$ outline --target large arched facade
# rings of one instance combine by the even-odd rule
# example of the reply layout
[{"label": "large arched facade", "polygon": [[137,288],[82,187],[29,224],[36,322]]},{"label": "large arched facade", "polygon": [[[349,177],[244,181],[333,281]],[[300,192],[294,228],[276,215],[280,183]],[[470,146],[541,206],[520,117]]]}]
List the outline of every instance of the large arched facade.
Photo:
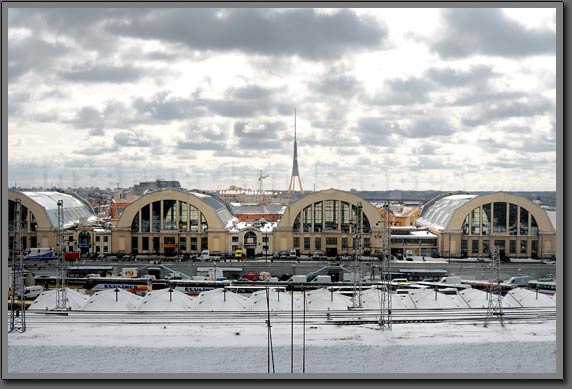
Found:
[{"label": "large arched facade", "polygon": [[[382,229],[379,225],[381,220],[378,210],[370,203],[351,193],[333,189],[329,189],[308,195],[288,206],[274,232],[274,250],[287,251],[294,249],[300,254],[307,254],[318,252],[331,256],[352,254],[354,246],[357,242],[354,238],[357,228],[361,227],[361,250],[364,254],[380,252],[381,246],[381,233]],[[358,212],[361,206],[362,213]],[[360,213],[363,217],[360,221]]]},{"label": "large arched facade", "polygon": [[[65,229],[74,225],[85,224],[96,219],[92,207],[84,200],[74,195],[60,192],[24,192],[8,191],[8,214],[9,248],[13,247],[15,207],[16,200],[20,199],[21,209],[20,217],[22,236],[21,248],[24,250],[28,248],[56,248],[58,223],[57,212],[57,204],[61,199],[63,206],[63,224]],[[65,234],[66,251],[74,251],[77,247],[77,237],[74,231],[68,230]]]},{"label": "large arched facade", "polygon": [[228,232],[226,228],[233,216],[223,203],[211,196],[197,193],[193,193],[176,190],[161,190],[142,196],[125,208],[113,231],[113,252],[122,253],[174,255],[181,253],[197,253],[203,250],[207,249],[215,253],[225,252]]},{"label": "large arched facade", "polygon": [[417,225],[429,228],[433,232],[439,235],[439,251],[446,256],[487,256],[493,246],[498,246],[501,256],[514,257],[548,257],[556,255],[556,233],[545,210],[524,197],[502,192],[479,196],[465,194],[452,194],[444,196],[430,202],[425,206],[421,215],[417,220]]}]

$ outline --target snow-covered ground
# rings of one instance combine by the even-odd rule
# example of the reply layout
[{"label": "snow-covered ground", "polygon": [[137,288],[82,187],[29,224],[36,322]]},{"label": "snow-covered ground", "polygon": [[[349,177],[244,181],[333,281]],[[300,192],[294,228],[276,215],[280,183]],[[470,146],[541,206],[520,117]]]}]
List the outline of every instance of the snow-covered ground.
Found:
[{"label": "snow-covered ground", "polygon": [[[244,323],[239,322],[178,324],[161,323],[143,324],[116,324],[100,322],[73,323],[65,324],[65,317],[61,322],[49,324],[32,319],[25,333],[10,333],[8,339],[8,373],[266,373],[268,364],[268,333],[264,321]],[[493,322],[486,328],[480,323],[468,323],[394,324],[391,329],[380,330],[376,325],[347,326],[316,324],[306,326],[305,373],[556,373],[556,321],[542,322],[508,323],[503,327],[497,322]],[[275,373],[290,373],[290,323],[277,323],[272,326]],[[299,323],[294,326],[294,373],[302,373],[303,328]]]}]

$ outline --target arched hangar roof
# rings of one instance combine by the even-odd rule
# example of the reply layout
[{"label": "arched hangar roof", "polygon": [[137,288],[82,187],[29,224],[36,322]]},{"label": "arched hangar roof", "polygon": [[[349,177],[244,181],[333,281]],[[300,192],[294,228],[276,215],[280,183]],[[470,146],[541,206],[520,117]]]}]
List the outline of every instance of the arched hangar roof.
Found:
[{"label": "arched hangar roof", "polygon": [[528,210],[537,221],[540,232],[547,234],[555,233],[554,228],[545,210],[524,197],[504,192],[496,192],[485,195],[453,194],[442,197],[436,201],[428,203],[424,208],[422,213],[416,222],[417,225],[440,231],[447,231],[456,232],[461,231],[463,222],[468,214],[472,210],[485,204],[503,202],[514,204]]},{"label": "arched hangar roof", "polygon": [[176,200],[188,203],[196,207],[204,214],[210,229],[222,229],[226,227],[233,218],[233,216],[225,204],[213,197],[207,194],[166,189],[152,192],[141,197],[126,207],[123,212],[117,223],[116,228],[129,228],[135,216],[140,209],[149,204],[156,201],[167,200]]},{"label": "arched hangar roof", "polygon": [[30,210],[35,216],[39,226],[47,228],[52,227],[57,227],[58,223],[57,208],[58,201],[62,199],[63,205],[63,220],[64,228],[86,221],[93,221],[97,219],[92,207],[87,201],[76,195],[60,192],[53,191],[45,192],[21,192],[9,191],[9,200],[13,201],[19,198],[24,206]]},{"label": "arched hangar roof", "polygon": [[375,228],[375,224],[381,219],[380,215],[376,207],[366,200],[352,193],[335,189],[328,189],[312,193],[311,193],[292,203],[288,206],[278,224],[278,228],[292,228],[295,219],[299,213],[307,207],[315,203],[328,200],[335,200],[344,201],[350,204],[357,205],[358,202],[361,202],[364,215],[366,216],[370,223],[372,228]]}]

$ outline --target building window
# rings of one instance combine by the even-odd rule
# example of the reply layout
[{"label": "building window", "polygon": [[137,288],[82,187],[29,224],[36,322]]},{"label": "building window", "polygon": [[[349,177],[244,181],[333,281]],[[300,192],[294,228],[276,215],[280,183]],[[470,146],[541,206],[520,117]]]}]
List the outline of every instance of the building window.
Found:
[{"label": "building window", "polygon": [[196,252],[198,249],[198,242],[197,237],[191,237],[190,240],[190,250]]},{"label": "building window", "polygon": [[466,239],[462,239],[461,242],[461,257],[465,257],[467,256],[468,246],[468,242]]},{"label": "building window", "polygon": [[[157,201],[152,203],[152,231],[155,232],[159,232],[160,230],[161,217],[160,212],[160,208],[161,202]],[[158,251],[158,246],[157,249]]]},{"label": "building window", "polygon": [[342,249],[346,249],[347,250],[349,246],[348,243],[348,238],[346,237],[342,237]]},{"label": "building window", "polygon": [[329,231],[333,230],[337,230],[337,204],[338,202],[334,200],[326,200],[324,208],[324,229]]},{"label": "building window", "polygon": [[501,233],[506,232],[506,223],[507,225],[506,213],[507,209],[506,204],[508,203],[500,202],[499,203],[495,202],[493,208],[494,208],[493,213],[494,217],[493,224],[493,232],[497,233]]},{"label": "building window", "polygon": [[477,240],[472,240],[472,248],[471,253],[474,254],[478,254],[479,252],[479,241]]},{"label": "building window", "polygon": [[98,235],[96,235],[95,240],[98,244],[100,241],[100,236]]},{"label": "building window", "polygon": [[314,204],[314,232],[321,232],[322,230],[322,202],[319,202]]},{"label": "building window", "polygon": [[159,237],[153,237],[153,250],[155,253],[159,253],[160,247],[160,241]]},{"label": "building window", "polygon": [[179,251],[184,252],[186,252],[186,238],[184,237],[180,237],[179,244]]},{"label": "building window", "polygon": [[131,238],[131,249],[133,250],[137,250],[138,248],[138,239],[136,236]]},{"label": "building window", "polygon": [[201,250],[208,250],[208,237],[201,237]]},{"label": "building window", "polygon": [[179,231],[183,232],[187,232],[188,230],[188,204],[184,202],[179,202],[179,209],[178,222],[179,226],[178,227]]},{"label": "building window", "polygon": [[269,240],[268,236],[266,235],[262,237],[262,241],[263,243],[267,243]]},{"label": "building window", "polygon": [[489,240],[484,240],[482,241],[483,247],[483,255],[486,255],[490,254],[490,249]]},{"label": "building window", "polygon": [[469,216],[467,215],[463,223],[462,228],[462,234],[464,235],[468,235],[469,231]]},{"label": "building window", "polygon": [[509,204],[509,234],[512,235],[517,235],[518,233],[518,213],[517,215],[518,210],[518,206],[514,204]]},{"label": "building window", "polygon": [[371,243],[369,242],[371,242],[369,237],[365,237],[363,241],[364,243],[364,248],[370,248]]},{"label": "building window", "polygon": [[103,242],[106,243],[108,242],[108,236],[103,236]]},{"label": "building window", "polygon": [[137,212],[132,222],[131,227],[131,232],[138,233],[139,231],[139,212]]},{"label": "building window", "polygon": [[321,237],[316,237],[315,240],[314,244],[315,246],[315,250],[321,250],[321,244],[322,240]]},{"label": "building window", "polygon": [[239,237],[237,236],[232,236],[232,242],[235,243],[239,242]]},{"label": "building window", "polygon": [[335,237],[327,237],[326,240],[326,244],[327,246],[336,245],[337,247],[337,238]]},{"label": "building window", "polygon": [[299,213],[295,219],[294,223],[293,224],[293,232],[300,232],[301,228],[301,213]]},{"label": "building window", "polygon": [[528,244],[527,240],[521,240],[520,243],[520,253],[523,254],[527,254]]},{"label": "building window", "polygon": [[491,209],[491,205],[490,203],[488,204],[483,204],[482,209],[483,210],[482,217],[482,234],[485,235],[490,235],[490,231]]},{"label": "building window", "polygon": [[535,236],[539,235],[539,231],[537,223],[534,217],[535,216],[530,215],[531,217],[531,222],[530,235]]},{"label": "building window", "polygon": [[344,233],[349,233],[350,231],[350,219],[351,217],[350,204],[346,202],[341,202],[341,231]]},{"label": "building window", "polygon": [[298,237],[293,237],[293,248],[299,248],[300,246],[300,238]]},{"label": "building window", "polygon": [[150,232],[150,204],[147,205],[141,208],[141,232]]},{"label": "building window", "polygon": [[480,207],[474,208],[471,214],[471,234],[474,235],[480,235]]},{"label": "building window", "polygon": [[304,237],[304,250],[310,250],[310,237]]},{"label": "building window", "polygon": [[498,247],[499,251],[499,253],[502,257],[502,252],[505,252],[505,240],[495,240],[494,243],[494,245]]},{"label": "building window", "polygon": [[520,235],[524,235],[524,236],[528,235],[528,228],[529,214],[527,209],[521,207],[520,210]]},{"label": "building window", "polygon": [[142,237],[142,250],[147,251],[149,250],[149,238],[147,237]]},{"label": "building window", "polygon": [[509,253],[512,254],[516,254],[516,240],[510,240],[509,243]]},{"label": "building window", "polygon": [[537,258],[538,256],[538,240],[532,240],[531,243],[531,257],[533,258]]},{"label": "building window", "polygon": [[311,218],[312,208],[313,207],[309,206],[304,209],[303,214],[303,232],[312,232],[312,223]]}]

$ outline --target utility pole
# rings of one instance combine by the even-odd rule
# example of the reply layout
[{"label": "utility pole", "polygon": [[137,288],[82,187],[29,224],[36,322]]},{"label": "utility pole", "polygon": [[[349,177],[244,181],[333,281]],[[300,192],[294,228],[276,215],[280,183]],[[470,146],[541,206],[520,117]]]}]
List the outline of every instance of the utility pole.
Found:
[{"label": "utility pole", "polygon": [[67,298],[65,287],[65,281],[66,271],[64,261],[65,250],[64,245],[64,227],[63,204],[63,200],[57,200],[57,218],[58,222],[57,241],[58,270],[58,274],[56,278],[56,310],[66,310]]},{"label": "utility pole", "polygon": [[[352,308],[362,308],[362,303],[361,295],[362,291],[362,272],[360,256],[361,252],[361,244],[363,225],[363,212],[362,203],[358,201],[355,216],[357,220],[353,223],[354,229],[353,239],[354,245],[354,254],[353,279]],[[357,274],[357,280],[356,277],[356,270]]]},{"label": "utility pole", "polygon": [[392,302],[389,285],[389,277],[388,275],[389,271],[391,250],[390,247],[391,240],[390,219],[389,213],[390,211],[390,203],[388,199],[384,205],[384,219],[382,222],[383,226],[382,241],[382,259],[380,277],[382,281],[380,293],[380,319],[379,323],[380,327],[384,327],[391,328]]},{"label": "utility pole", "polygon": [[[25,290],[22,253],[21,254],[22,229],[21,216],[22,208],[20,199],[14,200],[14,237],[12,255],[12,281],[10,299],[11,306],[10,317],[10,327],[9,332],[17,331],[22,332],[26,332],[25,309],[25,296],[24,294]],[[18,296],[19,304],[18,308],[16,302]]]},{"label": "utility pole", "polygon": [[488,303],[488,307],[485,320],[484,327],[487,327],[491,320],[496,316],[499,318],[501,326],[504,326],[500,280],[500,258],[498,246],[493,246],[491,268],[491,279],[494,280],[491,284],[489,288]]}]

